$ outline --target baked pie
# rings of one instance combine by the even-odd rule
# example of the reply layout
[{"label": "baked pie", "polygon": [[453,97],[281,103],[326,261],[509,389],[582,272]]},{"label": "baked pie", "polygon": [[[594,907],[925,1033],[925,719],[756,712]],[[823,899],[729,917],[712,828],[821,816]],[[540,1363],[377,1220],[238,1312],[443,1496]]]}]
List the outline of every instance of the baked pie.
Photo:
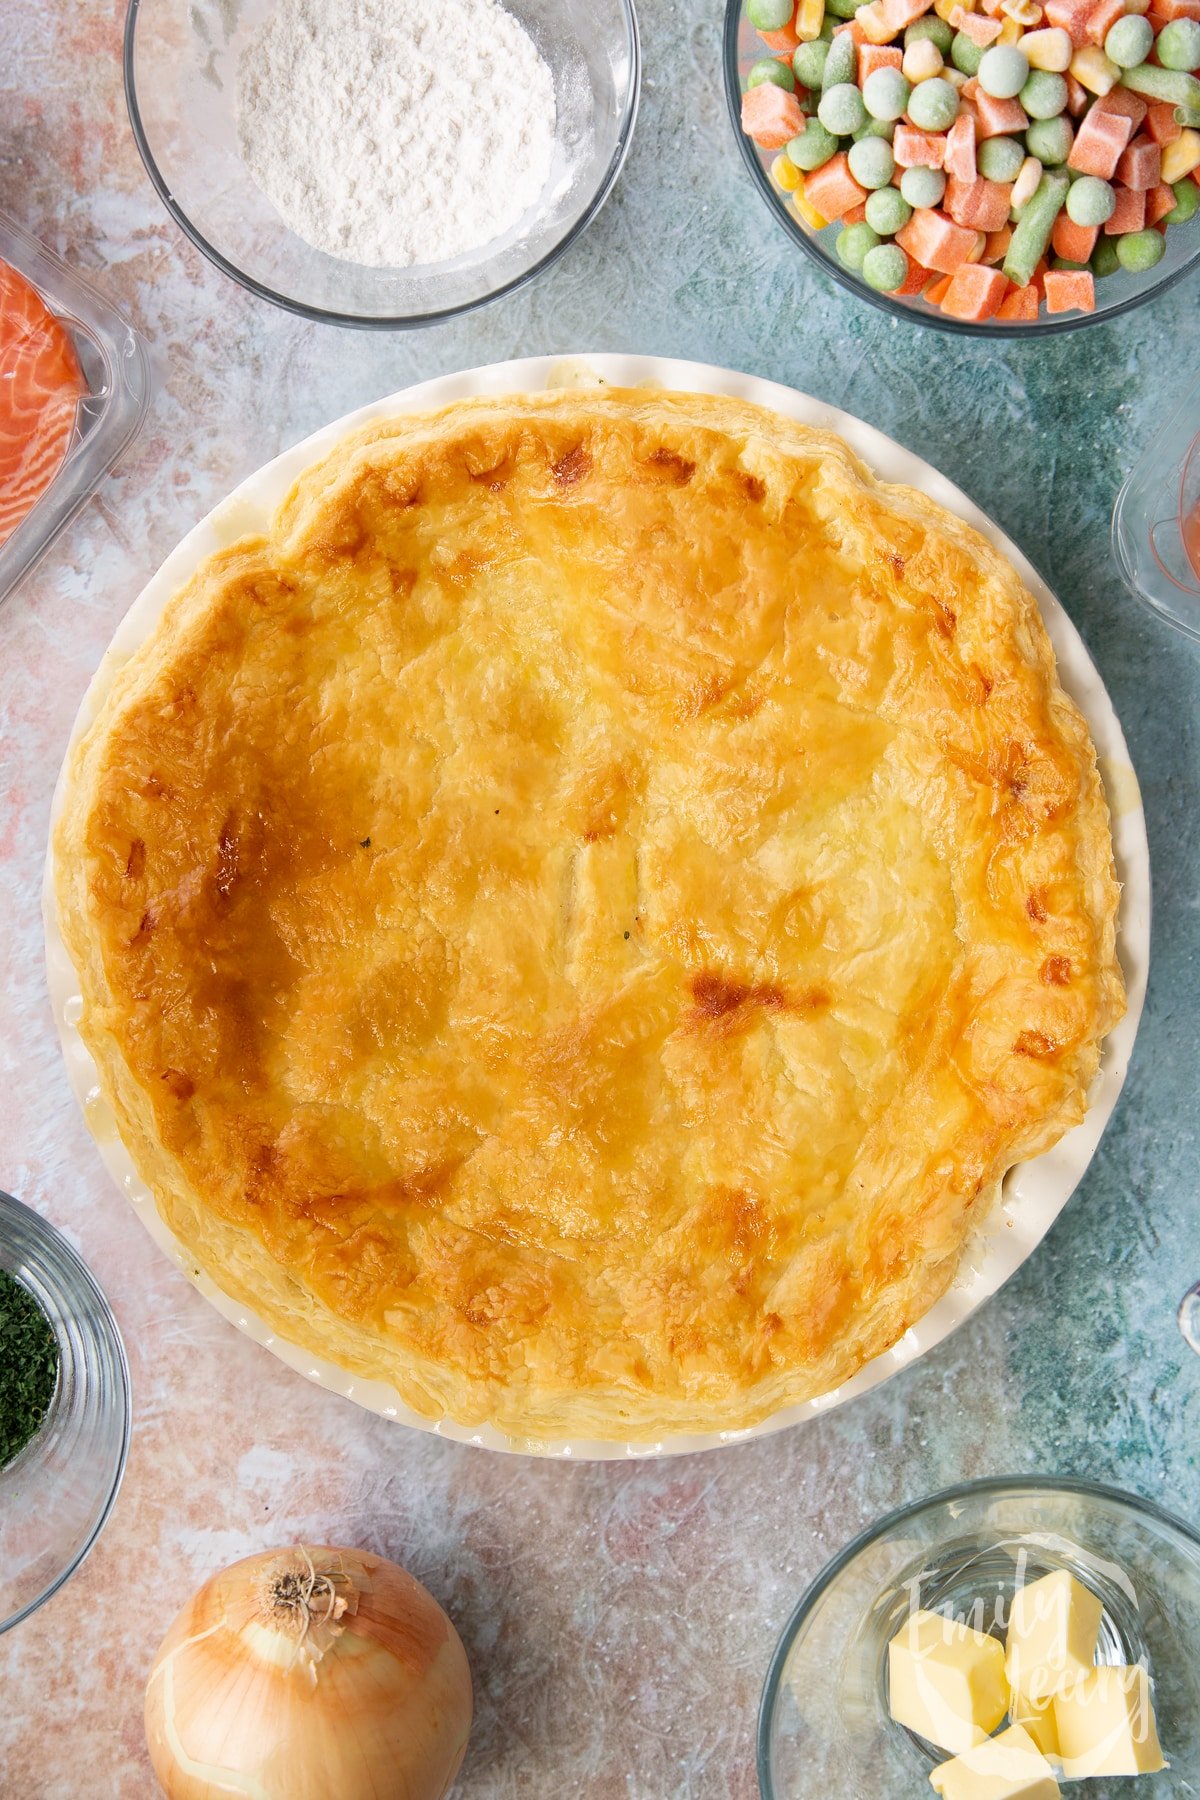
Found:
[{"label": "baked pie", "polygon": [[1011,567],[983,538],[916,490],[878,484],[840,439],[729,398],[599,389],[480,400],[362,430],[298,480],[271,528],[205,560],[116,679],[75,752],[55,846],[60,927],[82,983],[82,1031],[123,1138],[164,1219],[201,1268],[289,1340],[394,1388],[421,1415],[494,1426],[516,1439],[633,1439],[744,1427],[837,1385],[898,1339],[948,1287],[965,1239],[1013,1163],[1045,1149],[1082,1116],[1101,1041],[1123,1010],[1109,818],[1085,721],[1061,689],[1037,606]]}]

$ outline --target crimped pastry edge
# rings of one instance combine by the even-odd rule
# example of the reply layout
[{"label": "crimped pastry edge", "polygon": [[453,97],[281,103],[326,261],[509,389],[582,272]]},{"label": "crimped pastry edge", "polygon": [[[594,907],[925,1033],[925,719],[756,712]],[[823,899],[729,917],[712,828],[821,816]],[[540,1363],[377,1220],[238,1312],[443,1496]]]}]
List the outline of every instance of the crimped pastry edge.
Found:
[{"label": "crimped pastry edge", "polygon": [[[1034,600],[1007,561],[983,537],[915,489],[877,482],[841,438],[770,415],[774,437],[838,458],[860,480],[883,493],[889,505],[910,510],[914,517],[936,518],[939,530],[960,542],[1006,588],[1026,639],[1027,653],[1049,686],[1055,722],[1065,741],[1073,745],[1092,802],[1108,817],[1089,733],[1079,710],[1054,683],[1054,657]],[[526,1436],[558,1436],[565,1429],[602,1437],[648,1436],[715,1427],[712,1412],[673,1408],[650,1414],[640,1394],[637,1419],[623,1416],[622,1393],[615,1392],[602,1417],[522,1406],[519,1416],[508,1420],[500,1410],[489,1416],[500,1429]],[[139,1167],[159,1195],[180,1183],[181,1172],[160,1148],[155,1156],[152,1126],[139,1119],[138,1095],[128,1092],[116,1046],[98,1042],[92,1047],[124,1138],[140,1139]],[[337,462],[399,433],[408,438],[450,416],[508,414],[517,403],[542,411],[578,406],[578,394],[458,402],[436,414],[370,426],[352,436],[334,453]],[[306,1309],[295,1304],[296,1285],[283,1278],[265,1304],[259,1270],[243,1279],[234,1246],[223,1245],[214,1256],[200,1257],[222,1289],[262,1313],[287,1336]],[[73,851],[68,808],[56,837],[59,903],[63,935],[77,968],[87,968],[82,872]],[[118,674],[93,723],[74,748],[68,780],[77,797],[86,787],[90,753],[123,705],[133,702],[146,672],[139,657]],[[1109,958],[1109,1025],[1118,1013],[1121,981],[1115,954],[1117,894],[1109,863],[1099,854],[1087,873]],[[437,1370],[414,1370],[393,1372],[404,1401],[428,1416],[445,1405]],[[737,1431],[808,1395],[789,1386],[786,1374],[756,1390],[756,1403],[724,1426]],[[726,429],[749,429],[764,419],[761,407],[702,395],[706,425],[720,409]],[[649,419],[660,413],[686,417],[693,396],[637,393],[636,400]],[[914,1295],[913,1317],[920,1317],[953,1275],[953,1263],[930,1270]],[[187,629],[188,587],[166,609],[158,642],[166,657],[174,633]],[[320,485],[323,465],[319,463],[293,486],[277,515],[284,529],[302,505],[305,485]],[[1035,1154],[1075,1120],[1075,1115],[1052,1119],[1019,1155]],[[189,1244],[198,1201],[168,1216],[168,1223]],[[347,1345],[342,1365],[378,1377],[378,1364]],[[823,1393],[853,1372],[835,1365],[809,1386]],[[475,1424],[461,1406],[451,1409],[460,1423]],[[78,879],[73,888],[70,869],[74,862]],[[1096,1041],[1091,1067],[1100,1056]]]}]

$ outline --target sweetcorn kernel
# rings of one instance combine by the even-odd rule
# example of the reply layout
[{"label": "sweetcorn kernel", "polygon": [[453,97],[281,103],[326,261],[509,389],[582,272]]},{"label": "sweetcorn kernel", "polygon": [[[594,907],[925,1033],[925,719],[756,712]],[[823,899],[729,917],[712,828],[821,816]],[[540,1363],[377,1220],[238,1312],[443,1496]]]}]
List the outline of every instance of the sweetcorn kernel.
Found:
[{"label": "sweetcorn kernel", "polygon": [[886,19],[882,5],[876,0],[871,0],[870,4],[860,7],[855,16],[855,21],[869,42],[879,46],[890,44],[892,39],[896,35],[893,27]]},{"label": "sweetcorn kernel", "polygon": [[802,171],[785,155],[781,154],[775,158],[771,166],[771,175],[777,186],[787,193],[794,193],[802,184]]},{"label": "sweetcorn kernel", "polygon": [[944,68],[944,60],[937,46],[930,39],[918,39],[908,46],[903,55],[902,73],[912,86],[922,81],[940,75]]},{"label": "sweetcorn kernel", "polygon": [[819,231],[825,228],[828,222],[806,198],[801,187],[792,194],[792,203],[799,217],[814,231]]},{"label": "sweetcorn kernel", "polygon": [[820,36],[824,21],[825,11],[825,0],[801,0],[795,16],[794,29],[801,41],[814,41]]},{"label": "sweetcorn kernel", "polygon": [[1173,185],[1200,167],[1200,131],[1188,128],[1183,130],[1179,138],[1163,148],[1161,160],[1161,179],[1164,184]]},{"label": "sweetcorn kernel", "polygon": [[1028,33],[1022,43],[1022,49],[1032,68],[1055,73],[1064,73],[1069,69],[1074,52],[1071,34],[1061,27],[1050,27]]},{"label": "sweetcorn kernel", "polygon": [[1070,64],[1070,72],[1080,84],[1098,97],[1104,97],[1116,86],[1121,76],[1121,71],[1099,46],[1089,45],[1075,52]]}]

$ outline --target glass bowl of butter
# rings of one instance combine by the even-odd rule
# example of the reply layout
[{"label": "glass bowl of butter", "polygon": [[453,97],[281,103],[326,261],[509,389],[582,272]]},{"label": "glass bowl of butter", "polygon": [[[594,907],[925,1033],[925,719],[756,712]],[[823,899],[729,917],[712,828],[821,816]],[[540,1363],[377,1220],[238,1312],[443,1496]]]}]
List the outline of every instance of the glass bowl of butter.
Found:
[{"label": "glass bowl of butter", "polygon": [[1137,1496],[1079,1481],[1027,1477],[986,1480],[949,1490],[887,1516],[833,1559],[806,1593],[786,1626],[768,1672],[759,1719],[758,1770],[762,1800],[905,1800],[935,1793],[952,1800],[1052,1800],[1068,1785],[1079,1800],[1159,1799],[1200,1793],[1200,1532]]}]

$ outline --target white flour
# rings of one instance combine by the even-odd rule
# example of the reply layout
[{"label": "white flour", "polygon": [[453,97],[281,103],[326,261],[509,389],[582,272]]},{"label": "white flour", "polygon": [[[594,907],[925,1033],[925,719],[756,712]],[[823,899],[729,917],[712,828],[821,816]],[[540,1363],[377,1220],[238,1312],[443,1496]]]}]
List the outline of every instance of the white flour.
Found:
[{"label": "white flour", "polygon": [[339,257],[370,266],[401,266],[440,261],[480,247],[508,230],[537,199],[549,174],[557,116],[551,73],[524,28],[494,0],[280,0],[273,12],[246,46],[238,68],[238,142],[248,171],[292,230],[312,245]]}]

